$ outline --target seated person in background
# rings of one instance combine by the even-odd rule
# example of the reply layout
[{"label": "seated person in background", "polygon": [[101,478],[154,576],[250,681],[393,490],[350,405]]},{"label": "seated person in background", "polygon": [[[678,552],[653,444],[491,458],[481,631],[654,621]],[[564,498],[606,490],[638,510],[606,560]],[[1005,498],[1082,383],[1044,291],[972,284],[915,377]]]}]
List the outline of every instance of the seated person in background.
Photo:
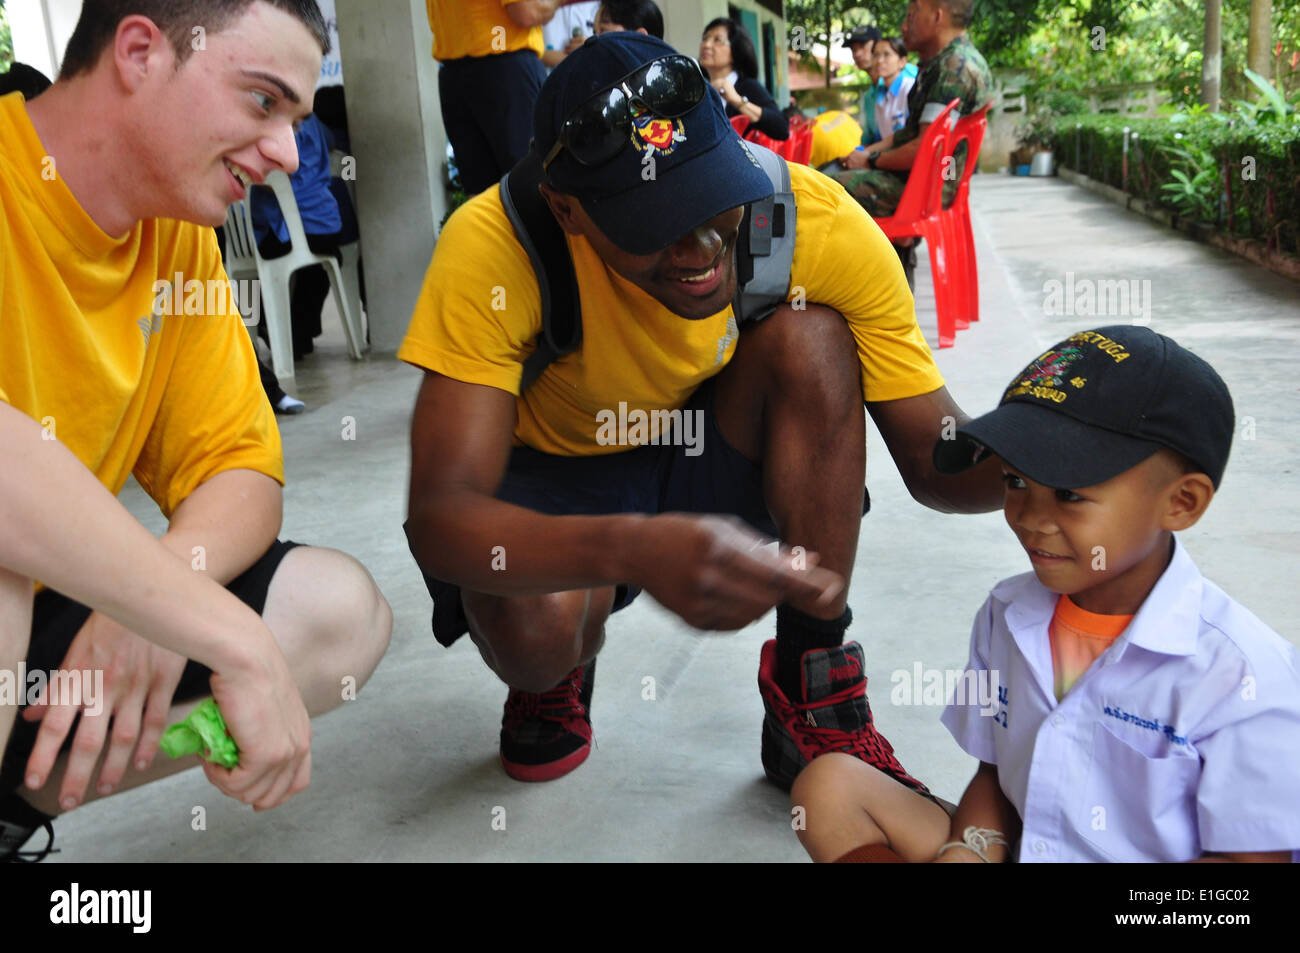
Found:
[{"label": "seated person in background", "polygon": [[23,63],[13,62],[8,72],[0,75],[0,96],[14,92],[21,92],[25,101],[30,101],[52,85],[50,80],[38,70]]},{"label": "seated person in background", "polygon": [[873,58],[879,91],[875,103],[875,124],[881,138],[880,150],[892,149],[894,134],[905,127],[908,115],[908,99],[918,74],[918,69],[907,61],[907,49],[900,37],[888,37],[877,41],[874,47]]},{"label": "seated person in background", "polygon": [[751,126],[773,139],[783,140],[789,138],[789,123],[779,107],[757,78],[758,71],[757,60],[752,40],[740,24],[730,18],[718,18],[708,23],[701,41],[699,60],[713,86],[723,98],[728,118],[743,115],[750,120]]},{"label": "seated person in background", "polygon": [[331,84],[317,89],[314,96],[313,113],[328,130],[332,138],[332,148],[346,154],[350,154],[351,150],[345,99],[344,88],[341,84]]},{"label": "seated person in background", "polygon": [[859,120],[862,130],[861,145],[868,145],[879,141],[881,137],[875,123],[875,104],[879,89],[878,77],[873,55],[874,44],[882,37],[879,29],[874,26],[856,27],[846,36],[842,46],[851,50],[854,62],[857,68],[867,72],[872,82],[863,92],[859,105]]},{"label": "seated person in background", "polygon": [[1175,534],[1198,523],[1221,483],[1235,426],[1228,387],[1206,362],[1146,327],[1112,326],[1075,334],[1041,356],[1012,381],[996,410],[962,426],[933,451],[936,469],[954,474],[996,455],[1004,472],[1004,517],[1028,555],[1034,570],[998,584],[975,618],[968,665],[941,720],[963,749],[981,762],[953,815],[865,762],[834,752],[813,760],[795,782],[791,800],[807,809],[801,841],[814,859],[874,862],[1086,862],[1289,861],[1300,843],[1295,791],[1300,790],[1300,657],[1294,647],[1201,575]]},{"label": "seated person in background", "polygon": [[[332,142],[329,131],[313,113],[294,130],[300,165],[290,179],[310,249],[318,254],[339,255],[339,246],[356,240],[354,216],[347,216],[353,227],[346,231],[340,202],[350,203],[345,189],[334,185],[330,173],[330,153]],[[321,266],[313,266],[295,272],[291,308],[294,360],[313,351],[313,338],[321,334],[320,313],[330,289],[328,276]],[[262,258],[272,259],[284,256],[290,249],[288,229],[273,193],[268,187],[258,187],[253,191],[252,212],[255,234]]]},{"label": "seated person in background", "polygon": [[595,34],[622,31],[638,32],[662,39],[664,31],[662,14],[654,0],[605,0],[600,6],[595,18]]},{"label": "seated person in background", "polygon": [[[874,219],[893,215],[902,196],[924,132],[952,99],[960,99],[956,113],[967,116],[985,105],[992,97],[992,77],[984,58],[973,45],[966,32],[972,14],[973,0],[911,0],[902,31],[906,49],[918,52],[923,64],[908,99],[908,117],[904,128],[893,134],[889,147],[881,143],[848,154],[841,161],[846,170],[828,173],[840,183]],[[951,203],[965,167],[965,143],[956,151],[952,179],[944,185],[944,204]],[[914,284],[916,240],[905,240],[895,245],[910,285]]]},{"label": "seated person in background", "polygon": [[552,18],[542,28],[545,49],[540,59],[549,71],[559,64],[569,53],[578,48],[593,31],[595,18],[600,4],[597,0],[591,2],[579,2],[560,7]]}]

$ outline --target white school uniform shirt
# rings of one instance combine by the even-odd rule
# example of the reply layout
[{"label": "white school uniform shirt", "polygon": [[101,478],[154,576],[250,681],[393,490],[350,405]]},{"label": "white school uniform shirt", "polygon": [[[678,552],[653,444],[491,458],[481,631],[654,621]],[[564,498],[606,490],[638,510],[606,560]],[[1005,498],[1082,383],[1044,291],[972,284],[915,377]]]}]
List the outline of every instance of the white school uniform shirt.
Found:
[{"label": "white school uniform shirt", "polygon": [[882,139],[902,129],[906,125],[908,116],[908,98],[916,80],[916,74],[909,74],[905,66],[886,90],[878,92],[875,105],[876,125]]},{"label": "white school uniform shirt", "polygon": [[549,22],[543,26],[543,42],[547,49],[563,50],[573,37],[574,29],[581,29],[583,37],[593,35],[595,17],[600,5],[599,0],[593,2],[577,3],[559,8]]},{"label": "white school uniform shirt", "polygon": [[1212,851],[1293,851],[1292,861],[1300,862],[1300,652],[1203,576],[1178,541],[1173,558],[1128,627],[1057,703],[1048,629],[1058,597],[1029,573],[1006,580],[994,588],[974,621],[968,666],[980,680],[998,674],[997,710],[984,715],[977,700],[947,706],[941,720],[967,754],[997,766],[999,785],[1024,821],[1017,859],[1023,862],[1136,861],[1182,862]]}]

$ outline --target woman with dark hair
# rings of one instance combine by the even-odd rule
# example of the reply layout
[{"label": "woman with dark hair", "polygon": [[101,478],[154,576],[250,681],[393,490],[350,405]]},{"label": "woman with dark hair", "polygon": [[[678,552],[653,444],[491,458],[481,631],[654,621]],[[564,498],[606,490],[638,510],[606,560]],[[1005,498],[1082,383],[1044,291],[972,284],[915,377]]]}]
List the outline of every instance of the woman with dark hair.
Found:
[{"label": "woman with dark hair", "polygon": [[887,144],[881,148],[891,147],[894,134],[905,126],[908,118],[908,98],[916,78],[916,73],[907,69],[907,50],[901,38],[894,36],[880,39],[876,42],[873,53],[873,63],[881,90],[877,95],[875,110],[876,125],[881,137]]},{"label": "woman with dark hair", "polygon": [[604,33],[618,31],[631,31],[644,33],[662,40],[664,31],[662,14],[654,0],[606,0],[600,4],[594,23],[594,32],[598,35]]},{"label": "woman with dark hair", "polygon": [[728,117],[745,115],[754,127],[771,138],[782,140],[789,138],[789,123],[776,103],[757,78],[757,60],[752,40],[740,24],[730,18],[717,18],[709,23],[702,36],[699,59],[713,86],[724,99]]}]

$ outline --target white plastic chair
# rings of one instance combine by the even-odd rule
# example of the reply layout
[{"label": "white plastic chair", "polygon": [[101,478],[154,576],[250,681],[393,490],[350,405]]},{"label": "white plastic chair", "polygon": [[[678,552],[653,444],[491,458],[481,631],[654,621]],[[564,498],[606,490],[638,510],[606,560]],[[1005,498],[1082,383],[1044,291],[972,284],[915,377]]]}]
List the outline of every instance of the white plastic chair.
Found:
[{"label": "white plastic chair", "polygon": [[361,307],[358,263],[359,241],[341,247],[343,266],[331,255],[320,255],[310,249],[287,173],[277,170],[268,176],[266,184],[272,188],[284,218],[292,247],[285,256],[268,260],[263,258],[258,250],[252,224],[251,196],[229,208],[226,226],[226,270],[232,280],[256,276],[259,281],[272,356],[272,365],[277,378],[289,388],[294,384],[290,283],[292,274],[303,267],[320,265],[325,268],[343,325],[350,357],[361,360],[365,340],[361,326]]}]

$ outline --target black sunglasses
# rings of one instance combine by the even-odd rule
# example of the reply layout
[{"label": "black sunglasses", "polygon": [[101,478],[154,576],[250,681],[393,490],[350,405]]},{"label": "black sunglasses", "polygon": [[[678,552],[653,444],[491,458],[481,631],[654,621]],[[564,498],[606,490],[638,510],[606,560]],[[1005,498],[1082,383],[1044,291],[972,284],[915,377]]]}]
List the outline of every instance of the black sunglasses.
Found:
[{"label": "black sunglasses", "polygon": [[627,143],[632,128],[632,101],[636,102],[663,119],[676,119],[688,113],[703,100],[707,84],[698,64],[689,57],[679,54],[656,59],[638,68],[583,103],[566,119],[554,145],[543,161],[542,168],[546,169],[563,148],[567,148],[577,161],[586,166],[598,166],[614,158]]}]

